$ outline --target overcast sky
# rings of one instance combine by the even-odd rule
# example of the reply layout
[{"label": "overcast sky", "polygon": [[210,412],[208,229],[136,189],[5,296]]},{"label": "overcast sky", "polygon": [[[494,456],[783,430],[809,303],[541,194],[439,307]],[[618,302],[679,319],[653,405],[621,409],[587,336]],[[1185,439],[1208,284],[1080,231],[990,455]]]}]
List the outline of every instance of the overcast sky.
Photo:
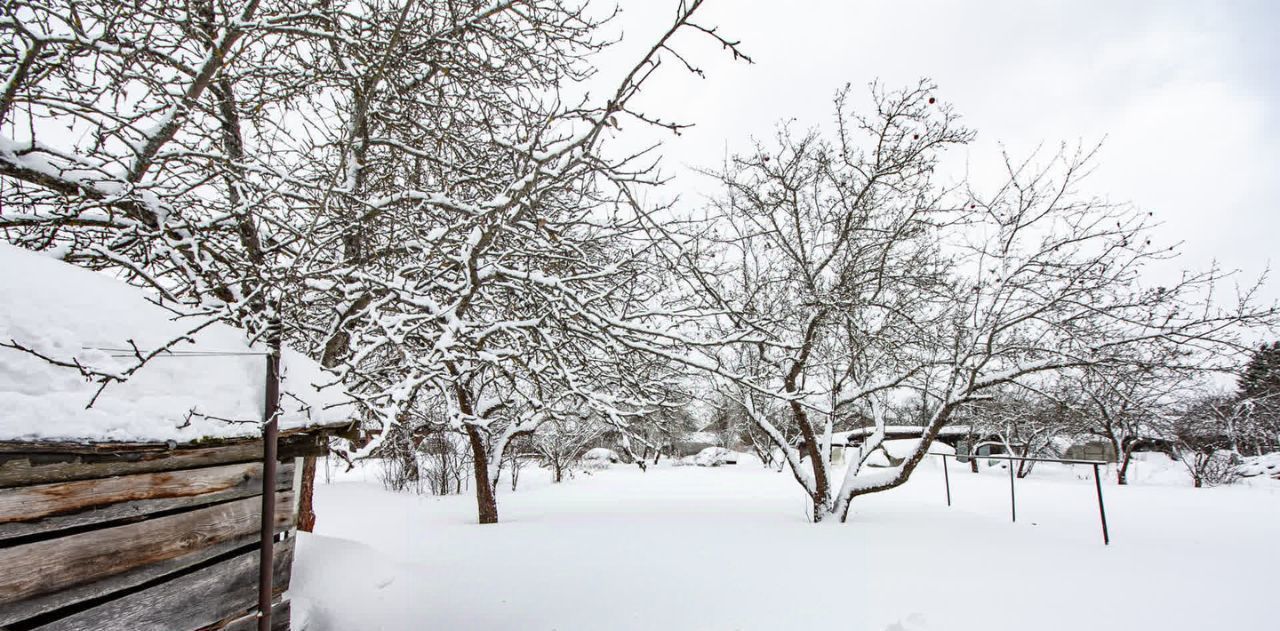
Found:
[{"label": "overcast sky", "polygon": [[[708,74],[700,80],[671,65],[645,90],[643,109],[697,125],[680,137],[665,140],[666,169],[680,178],[678,190],[695,191],[707,184],[685,174],[686,165],[714,165],[729,151],[742,150],[751,136],[769,136],[778,120],[794,117],[801,126],[829,125],[833,92],[847,81],[859,89],[877,78],[892,88],[929,76],[980,137],[957,162],[978,167],[998,159],[1001,143],[1016,155],[1062,143],[1105,141],[1099,168],[1087,186],[1090,192],[1152,211],[1164,224],[1157,233],[1162,241],[1183,242],[1183,267],[1200,268],[1214,259],[1255,277],[1273,260],[1280,231],[1280,122],[1277,117],[1280,88],[1280,45],[1273,39],[1280,24],[1280,3],[1265,0],[1143,1],[1073,0],[984,0],[975,3],[934,0],[709,0],[698,21],[740,41],[755,64],[734,63],[707,40],[686,33],[678,43]],[[624,43],[602,60],[605,77],[622,71],[627,60],[640,56],[669,23],[676,0],[621,0]],[[1268,283],[1267,297],[1280,299],[1280,277]]]}]

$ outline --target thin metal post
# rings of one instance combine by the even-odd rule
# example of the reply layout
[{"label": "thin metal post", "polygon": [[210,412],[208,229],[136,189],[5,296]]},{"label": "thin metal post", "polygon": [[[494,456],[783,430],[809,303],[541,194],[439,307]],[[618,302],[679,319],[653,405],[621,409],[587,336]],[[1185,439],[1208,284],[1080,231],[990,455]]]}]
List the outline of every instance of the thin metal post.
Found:
[{"label": "thin metal post", "polygon": [[1014,461],[1009,459],[1010,484],[1011,506],[1011,513],[1012,521],[1016,523],[1016,507],[1015,484],[1015,473],[1013,465]]},{"label": "thin metal post", "polygon": [[[1009,461],[1010,478],[1011,518],[1016,523],[1016,494],[1015,490],[1016,472],[1013,466],[1014,462],[1053,462],[1067,464],[1085,465],[1093,467],[1100,519],[1103,531],[1104,543],[1109,545],[1109,531],[1106,518],[1101,486],[1100,467],[1108,466],[1105,462],[1089,460],[1042,458],[989,454],[980,457],[976,454],[966,454],[971,463],[976,463],[981,458]],[[947,470],[946,458],[954,455],[929,452],[929,455],[941,456],[944,460],[944,480],[947,485],[947,499],[950,507],[950,499],[949,476]]]},{"label": "thin metal post", "polygon": [[1103,500],[1102,487],[1099,472],[1099,464],[1094,464],[1093,466],[1100,518],[1104,540],[1104,545],[1109,545],[1109,534],[1105,512],[1105,508]]},{"label": "thin metal post", "polygon": [[258,631],[271,631],[272,621],[274,529],[274,518],[276,509],[275,483],[277,475],[277,453],[278,431],[277,413],[279,400],[279,366],[280,356],[278,342],[279,338],[274,338],[272,351],[267,356],[266,380],[264,413],[262,490],[258,606]]},{"label": "thin metal post", "polygon": [[946,455],[943,455],[944,476],[944,480],[946,487],[946,496],[947,506],[951,507],[951,494],[949,482],[948,463],[948,459]]}]

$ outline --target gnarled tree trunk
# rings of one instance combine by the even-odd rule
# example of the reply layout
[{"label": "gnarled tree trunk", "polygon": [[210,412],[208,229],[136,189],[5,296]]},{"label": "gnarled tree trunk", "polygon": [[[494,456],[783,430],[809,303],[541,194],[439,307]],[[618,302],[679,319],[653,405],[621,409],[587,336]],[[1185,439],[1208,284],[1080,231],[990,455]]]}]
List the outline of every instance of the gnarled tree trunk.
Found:
[{"label": "gnarled tree trunk", "polygon": [[498,523],[498,514],[496,498],[494,487],[490,480],[489,469],[489,460],[484,437],[479,430],[471,426],[466,426],[466,431],[472,451],[474,479],[476,486],[476,496],[478,512],[478,521],[482,524]]},{"label": "gnarled tree trunk", "polygon": [[306,456],[303,461],[301,484],[297,522],[297,530],[313,533],[316,520],[313,504],[313,498],[316,470],[316,456]]}]

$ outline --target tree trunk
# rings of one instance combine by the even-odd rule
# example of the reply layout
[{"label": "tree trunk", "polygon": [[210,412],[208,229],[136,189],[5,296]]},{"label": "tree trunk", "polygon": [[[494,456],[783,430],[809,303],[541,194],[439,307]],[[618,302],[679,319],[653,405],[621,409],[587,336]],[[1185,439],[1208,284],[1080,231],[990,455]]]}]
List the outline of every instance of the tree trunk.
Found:
[{"label": "tree trunk", "polygon": [[813,506],[813,511],[812,515],[813,523],[820,523],[826,521],[844,521],[843,515],[837,514],[837,509],[834,504],[835,494],[829,487],[818,486],[818,491],[810,496]]},{"label": "tree trunk", "polygon": [[[1024,479],[1029,475],[1034,467],[1035,461],[1021,460],[1017,462],[1017,468],[1016,477],[1019,479]],[[1022,457],[1030,457],[1030,447],[1028,446],[1023,448],[1021,453],[1016,455]]]},{"label": "tree trunk", "polygon": [[473,456],[473,465],[478,513],[478,523],[483,524],[498,523],[498,514],[496,498],[493,485],[490,483],[488,469],[488,456],[484,439],[480,432],[469,424],[466,429]]},{"label": "tree trunk", "polygon": [[303,463],[297,522],[297,530],[313,533],[316,521],[316,517],[313,506],[313,498],[316,470],[316,458],[312,456],[305,456]]},{"label": "tree trunk", "polygon": [[1117,485],[1127,485],[1127,469],[1131,461],[1132,449],[1124,449],[1117,467]]},{"label": "tree trunk", "polygon": [[[834,495],[832,491],[828,469],[829,457],[825,458],[820,448],[817,433],[809,420],[808,414],[798,401],[792,400],[790,406],[792,415],[800,429],[804,440],[804,450],[801,454],[807,454],[811,463],[813,487],[816,491],[810,495],[813,501],[813,522],[818,523],[832,516]],[[786,383],[789,393],[797,390],[794,386],[797,371],[793,370]]]}]

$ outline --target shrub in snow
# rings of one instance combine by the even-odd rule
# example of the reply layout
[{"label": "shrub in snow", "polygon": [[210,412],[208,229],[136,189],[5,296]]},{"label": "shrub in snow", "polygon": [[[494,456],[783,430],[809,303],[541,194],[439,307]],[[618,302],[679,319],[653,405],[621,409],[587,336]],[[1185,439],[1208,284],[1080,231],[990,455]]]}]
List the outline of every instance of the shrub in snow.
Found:
[{"label": "shrub in snow", "polygon": [[597,465],[602,464],[606,465],[620,463],[620,458],[617,453],[610,449],[602,447],[589,449],[581,458],[584,463]]},{"label": "shrub in snow", "polygon": [[696,456],[693,456],[693,463],[698,466],[719,466],[725,464],[737,464],[738,457],[737,453],[722,447],[708,447],[699,452]]},{"label": "shrub in snow", "polygon": [[460,494],[468,486],[467,465],[467,448],[460,433],[428,425],[411,429],[406,426],[396,426],[374,454],[381,459],[382,465],[379,469],[379,476],[385,488],[396,491],[410,491],[420,494],[428,492],[434,495]]},{"label": "shrub in snow", "polygon": [[1235,482],[1239,476],[1238,465],[1240,461],[1239,455],[1234,452],[1223,449],[1212,450],[1202,449],[1184,449],[1177,452],[1176,457],[1184,466],[1191,477],[1195,487],[1227,485]]},{"label": "shrub in snow", "polygon": [[680,467],[685,466],[697,466],[697,455],[690,455],[671,460],[672,466]]},{"label": "shrub in snow", "polygon": [[1236,466],[1236,472],[1239,477],[1246,478],[1262,476],[1268,476],[1280,480],[1280,452],[1273,452],[1258,456],[1246,457],[1241,460],[1240,464]]}]

